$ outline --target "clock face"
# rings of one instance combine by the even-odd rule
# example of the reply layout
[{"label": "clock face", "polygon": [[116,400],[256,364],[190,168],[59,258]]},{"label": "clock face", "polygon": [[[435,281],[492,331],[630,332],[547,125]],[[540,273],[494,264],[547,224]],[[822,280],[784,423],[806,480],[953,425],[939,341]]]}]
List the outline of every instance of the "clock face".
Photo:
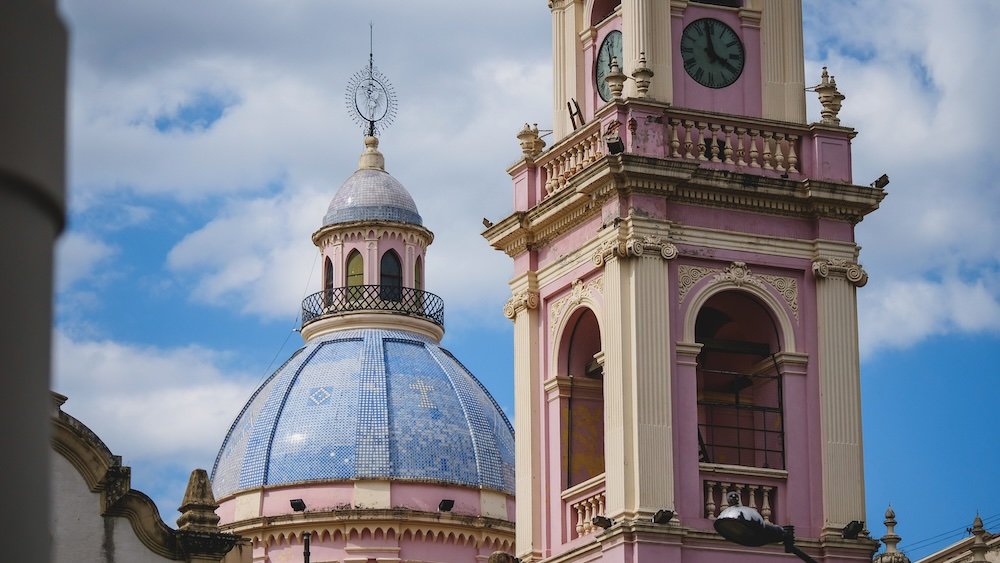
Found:
[{"label": "clock face", "polygon": [[613,56],[616,60],[620,68],[622,64],[622,35],[620,31],[614,30],[606,35],[600,46],[595,63],[595,70],[594,74],[596,87],[601,99],[606,102],[612,100],[612,94],[609,86],[606,80],[607,75],[611,72],[611,60]]},{"label": "clock face", "polygon": [[723,22],[710,18],[703,18],[692,22],[684,29],[680,41],[680,52],[685,70],[697,83],[710,88],[724,88],[734,83],[741,75],[745,62],[745,52],[743,44],[735,31]]}]

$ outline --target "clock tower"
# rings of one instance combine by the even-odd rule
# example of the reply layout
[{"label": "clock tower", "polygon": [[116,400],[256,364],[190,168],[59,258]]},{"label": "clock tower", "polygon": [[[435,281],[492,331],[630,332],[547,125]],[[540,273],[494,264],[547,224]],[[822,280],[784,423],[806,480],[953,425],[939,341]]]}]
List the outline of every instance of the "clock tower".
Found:
[{"label": "clock tower", "polygon": [[866,282],[853,227],[880,205],[887,181],[855,185],[851,170],[852,129],[841,125],[837,114],[844,98],[827,72],[811,81],[823,107],[821,122],[806,123],[801,1],[797,0],[551,0],[554,75],[552,140],[546,151],[537,127],[525,125],[518,135],[523,155],[511,168],[514,212],[483,232],[492,246],[512,257],[515,272],[504,314],[513,321],[515,342],[517,554],[523,561],[771,561],[782,553],[781,546],[744,547],[724,540],[712,526],[729,501],[739,501],[773,524],[794,526],[797,546],[816,560],[828,563],[869,560],[876,545],[855,522],[865,520],[856,293]]}]

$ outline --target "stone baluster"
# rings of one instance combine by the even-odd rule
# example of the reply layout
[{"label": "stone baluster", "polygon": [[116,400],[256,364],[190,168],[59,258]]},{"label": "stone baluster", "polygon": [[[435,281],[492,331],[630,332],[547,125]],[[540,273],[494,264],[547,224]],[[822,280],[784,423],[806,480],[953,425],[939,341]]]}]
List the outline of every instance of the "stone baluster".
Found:
[{"label": "stone baluster", "polygon": [[737,166],[746,166],[747,164],[745,157],[746,153],[744,143],[744,136],[747,130],[744,128],[736,128],[736,154],[737,158],[736,163]]},{"label": "stone baluster", "polygon": [[723,160],[725,164],[734,164],[733,157],[734,150],[733,149],[733,138],[734,126],[723,126],[725,147],[723,153],[724,158]]},{"label": "stone baluster", "polygon": [[771,508],[770,497],[774,489],[773,487],[766,486],[762,486],[763,495],[762,496],[762,502],[760,512],[766,522],[771,522],[772,510]]},{"label": "stone baluster", "polygon": [[747,506],[753,509],[757,510],[757,495],[760,488],[758,485],[748,485],[748,502]]},{"label": "stone baluster", "polygon": [[684,158],[687,159],[693,159],[694,157],[692,153],[693,144],[691,136],[691,131],[694,125],[694,121],[685,120],[683,123],[685,130],[684,145],[685,149]]},{"label": "stone baluster", "polygon": [[720,124],[710,124],[709,128],[711,132],[709,137],[710,159],[711,162],[721,162],[719,156],[720,152],[719,143],[719,138],[718,134],[720,129]]},{"label": "stone baluster", "polygon": [[674,119],[669,119],[668,122],[672,130],[670,141],[671,153],[671,157],[680,159],[681,155],[679,152],[680,142],[678,135],[678,128],[680,124],[680,120]]},{"label": "stone baluster", "polygon": [[585,525],[584,516],[581,504],[579,503],[572,506],[577,516],[577,523],[575,529],[578,536],[583,534]]},{"label": "stone baluster", "polygon": [[781,133],[777,133],[775,136],[775,169],[780,172],[785,172],[786,169],[784,165],[785,159],[782,146],[785,139],[785,135]]},{"label": "stone baluster", "polygon": [[709,157],[706,157],[706,148],[705,131],[708,125],[704,122],[697,122],[696,125],[697,130],[696,133],[697,159],[701,161],[707,161]]},{"label": "stone baluster", "polygon": [[765,131],[762,133],[763,137],[763,168],[766,170],[773,170],[771,142],[773,136],[772,132]]},{"label": "stone baluster", "polygon": [[800,171],[797,169],[798,159],[797,154],[795,149],[795,145],[798,139],[798,135],[788,135],[788,155],[787,159],[788,165],[787,171],[790,173],[797,173]]},{"label": "stone baluster", "polygon": [[750,167],[755,168],[759,168],[760,164],[758,160],[758,145],[757,140],[759,135],[759,131],[755,129],[751,129],[749,133],[750,135],[750,150],[749,154],[750,158]]},{"label": "stone baluster", "polygon": [[716,519],[715,487],[716,483],[713,481],[706,481],[705,484],[706,489],[705,492],[705,508],[707,519]]},{"label": "stone baluster", "polygon": [[546,163],[543,168],[545,172],[545,181],[544,185],[545,193],[543,196],[546,197],[551,194],[554,190],[553,182],[554,174],[554,165],[552,161]]}]

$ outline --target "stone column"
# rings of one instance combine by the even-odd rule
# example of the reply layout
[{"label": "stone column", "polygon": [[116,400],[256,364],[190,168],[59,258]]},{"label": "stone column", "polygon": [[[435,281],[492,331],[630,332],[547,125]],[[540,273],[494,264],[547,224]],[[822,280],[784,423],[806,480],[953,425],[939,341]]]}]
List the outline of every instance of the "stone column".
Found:
[{"label": "stone column", "polygon": [[[553,144],[573,131],[565,104],[573,97],[580,95],[577,87],[579,79],[578,73],[579,61],[582,54],[578,37],[577,21],[581,16],[576,12],[583,7],[574,0],[555,0],[550,3],[552,18],[553,104]],[[584,108],[584,100],[578,99],[579,104]]]},{"label": "stone column", "polygon": [[843,526],[853,520],[865,520],[864,483],[861,416],[860,375],[856,290],[867,282],[867,275],[859,265],[844,259],[821,258],[814,260],[812,267],[816,280],[819,374],[822,431],[824,534],[839,537]]},{"label": "stone column", "polygon": [[607,515],[613,519],[645,519],[661,508],[674,508],[671,381],[667,260],[676,257],[677,250],[673,245],[650,237],[642,238],[635,237],[603,248],[595,257],[595,263],[605,266],[605,295],[606,305],[604,322],[605,394],[605,452]]},{"label": "stone column", "polygon": [[4,419],[18,424],[0,436],[0,451],[8,453],[0,491],[6,508],[0,518],[0,526],[11,540],[3,556],[8,561],[48,561],[50,557],[49,478],[51,397],[49,392],[52,322],[53,245],[64,224],[65,107],[67,34],[53,0],[13,0],[0,3],[0,121],[0,264],[4,264],[0,284],[0,379],[5,389],[0,401]]},{"label": "stone column", "polygon": [[761,12],[761,59],[763,118],[802,123],[806,122],[806,114],[804,88],[802,7],[800,2],[789,2],[785,0],[752,0],[747,7]]},{"label": "stone column", "polygon": [[540,444],[541,426],[542,389],[540,376],[538,294],[537,281],[534,272],[529,272],[511,282],[513,295],[504,306],[504,315],[514,322],[515,437],[516,513],[516,548],[518,558],[525,563],[541,560],[542,556],[541,546],[542,500],[541,484],[543,451]]},{"label": "stone column", "polygon": [[[666,102],[672,102],[670,2],[658,0],[623,0],[622,7],[623,60],[621,64],[624,73],[630,76],[636,67],[641,53],[645,53],[647,65],[654,73],[647,97]],[[635,81],[627,80],[625,86],[624,97],[636,97]]]}]

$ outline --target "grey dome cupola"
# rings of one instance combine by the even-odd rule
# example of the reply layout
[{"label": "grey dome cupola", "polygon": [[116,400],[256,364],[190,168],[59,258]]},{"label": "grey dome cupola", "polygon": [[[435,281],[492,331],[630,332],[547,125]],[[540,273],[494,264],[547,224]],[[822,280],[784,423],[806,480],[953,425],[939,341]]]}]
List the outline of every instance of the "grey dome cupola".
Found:
[{"label": "grey dome cupola", "polygon": [[411,196],[401,183],[385,171],[384,157],[378,150],[378,138],[369,135],[365,140],[365,148],[359,160],[359,168],[347,179],[334,196],[323,219],[323,227],[339,224],[363,221],[384,221],[422,226],[422,219]]}]

